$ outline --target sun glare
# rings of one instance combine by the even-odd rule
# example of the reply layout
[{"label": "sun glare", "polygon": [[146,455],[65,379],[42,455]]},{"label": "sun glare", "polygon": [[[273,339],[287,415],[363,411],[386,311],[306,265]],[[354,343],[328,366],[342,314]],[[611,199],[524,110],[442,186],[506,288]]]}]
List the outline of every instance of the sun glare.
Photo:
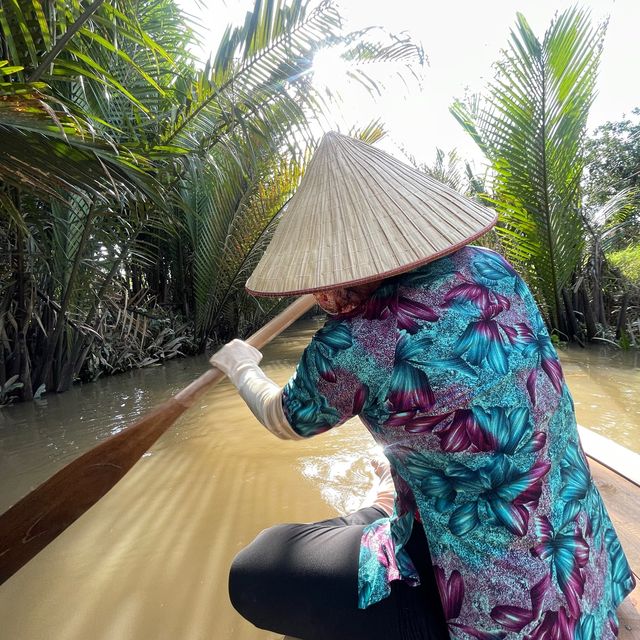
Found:
[{"label": "sun glare", "polygon": [[312,68],[314,83],[318,89],[323,89],[339,90],[344,87],[347,79],[346,73],[347,69],[347,62],[341,56],[341,51],[336,47],[328,47],[319,50],[314,56]]}]

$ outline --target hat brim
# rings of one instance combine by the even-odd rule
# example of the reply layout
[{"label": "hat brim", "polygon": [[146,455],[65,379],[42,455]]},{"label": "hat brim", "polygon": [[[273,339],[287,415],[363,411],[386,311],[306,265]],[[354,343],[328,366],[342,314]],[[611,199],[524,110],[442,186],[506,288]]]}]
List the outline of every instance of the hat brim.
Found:
[{"label": "hat brim", "polygon": [[473,242],[490,231],[497,224],[498,218],[498,214],[492,221],[492,222],[473,236],[447,249],[435,254],[401,267],[396,268],[382,273],[371,276],[335,284],[304,289],[292,290],[275,292],[255,291],[247,286],[245,289],[249,294],[258,297],[279,297],[296,296],[339,288],[358,286],[406,273],[435,260],[445,257],[455,252],[465,246]]}]

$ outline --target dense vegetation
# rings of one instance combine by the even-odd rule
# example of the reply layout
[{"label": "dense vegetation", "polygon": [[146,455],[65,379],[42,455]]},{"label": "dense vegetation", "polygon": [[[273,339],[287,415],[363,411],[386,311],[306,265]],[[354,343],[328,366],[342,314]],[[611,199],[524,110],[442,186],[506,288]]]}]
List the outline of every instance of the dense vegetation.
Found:
[{"label": "dense vegetation", "polygon": [[[374,30],[343,34],[338,13],[329,1],[310,10],[306,1],[257,0],[243,25],[227,29],[211,61],[200,66],[189,49],[197,39],[195,28],[172,0],[97,0],[86,7],[60,0],[34,0],[29,3],[4,3],[0,8],[0,238],[2,257],[0,264],[0,403],[14,397],[29,399],[47,390],[65,391],[73,382],[205,349],[208,340],[222,341],[260,325],[281,302],[258,302],[247,296],[242,286],[270,236],[277,214],[295,189],[315,145],[330,98],[317,92],[311,82],[313,57],[322,47],[340,47],[341,56],[349,61],[351,76],[373,91],[378,88],[370,76],[371,62],[393,59],[400,70],[422,64],[422,50],[406,38],[393,38]],[[373,143],[382,132],[376,124],[351,132]]]},{"label": "dense vegetation", "polygon": [[609,258],[614,267],[618,268],[622,273],[636,288],[640,288],[640,245],[633,245],[619,250],[613,251],[609,254]]},{"label": "dense vegetation", "polygon": [[[36,0],[0,6],[0,403],[68,389],[72,383],[206,349],[207,345],[249,333],[287,301],[258,301],[244,294],[243,284],[267,244],[282,207],[295,190],[336,98],[319,92],[311,81],[314,54],[325,47],[336,47],[350,66],[351,77],[373,92],[381,87],[372,79],[371,62],[392,60],[410,76],[424,62],[421,48],[407,38],[395,38],[374,29],[344,34],[336,8],[327,0],[310,8],[307,0],[258,0],[242,26],[228,27],[211,60],[203,66],[191,52],[198,30],[173,0],[96,0],[84,8],[78,1]],[[438,152],[435,165],[422,168],[457,189],[480,198],[500,212],[500,228],[484,239],[516,263],[532,285],[553,331],[561,338],[612,340],[624,345],[640,344],[640,296],[637,276],[639,219],[636,192],[640,167],[640,125],[630,120],[602,125],[590,139],[585,130],[606,25],[592,27],[586,13],[574,9],[557,16],[540,42],[521,15],[487,94],[456,102],[451,111],[485,152],[492,169],[480,178],[453,153]],[[384,133],[379,122],[349,131],[372,143]]]},{"label": "dense vegetation", "polygon": [[[451,112],[484,152],[491,165],[490,188],[481,197],[501,214],[497,232],[500,251],[526,276],[547,317],[548,326],[561,340],[623,339],[623,344],[640,343],[639,290],[612,268],[606,252],[627,245],[637,238],[638,202],[637,195],[638,167],[637,136],[626,135],[632,123],[609,123],[598,130],[589,145],[585,144],[587,116],[595,95],[595,85],[606,24],[592,26],[587,12],[574,7],[555,17],[541,40],[533,33],[524,16],[519,14],[507,49],[495,66],[496,74],[485,93],[454,102]],[[633,307],[635,317],[626,315]]]}]

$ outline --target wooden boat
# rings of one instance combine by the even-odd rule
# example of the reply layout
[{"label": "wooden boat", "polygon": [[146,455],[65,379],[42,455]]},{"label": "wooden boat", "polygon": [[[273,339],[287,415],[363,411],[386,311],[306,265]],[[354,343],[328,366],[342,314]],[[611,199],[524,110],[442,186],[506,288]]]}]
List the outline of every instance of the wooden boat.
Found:
[{"label": "wooden boat", "polygon": [[[601,436],[583,428],[579,428],[583,447],[589,459],[590,468],[596,485],[601,494],[637,581],[640,585],[640,456]],[[637,588],[627,597],[618,610],[619,620],[619,640],[640,640],[640,587]]]}]

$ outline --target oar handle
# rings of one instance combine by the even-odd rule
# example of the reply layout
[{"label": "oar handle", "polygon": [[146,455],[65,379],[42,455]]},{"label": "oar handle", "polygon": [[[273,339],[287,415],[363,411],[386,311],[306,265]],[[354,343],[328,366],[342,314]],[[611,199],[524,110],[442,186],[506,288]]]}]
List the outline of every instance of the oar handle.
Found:
[{"label": "oar handle", "polygon": [[[307,294],[298,299],[247,339],[249,344],[259,349],[266,345],[312,307],[316,302],[312,294]],[[178,402],[186,408],[190,407],[203,391],[223,378],[225,374],[212,365],[212,368],[204,373],[198,378],[174,396],[174,400]]]}]

